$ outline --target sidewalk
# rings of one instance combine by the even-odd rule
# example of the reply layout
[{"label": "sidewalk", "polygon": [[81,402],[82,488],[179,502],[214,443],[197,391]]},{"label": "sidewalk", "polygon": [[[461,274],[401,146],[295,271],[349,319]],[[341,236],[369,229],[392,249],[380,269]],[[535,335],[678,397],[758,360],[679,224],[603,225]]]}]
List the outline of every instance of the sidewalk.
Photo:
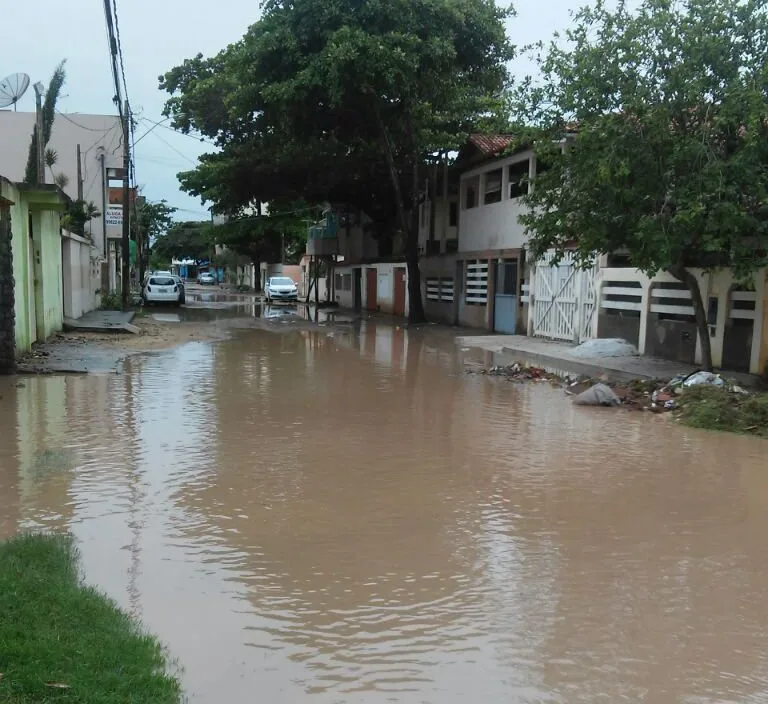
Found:
[{"label": "sidewalk", "polygon": [[130,324],[135,314],[132,310],[127,312],[103,310],[96,310],[85,314],[78,319],[64,318],[64,329],[69,331],[102,333],[107,332],[127,332],[138,335],[139,329]]},{"label": "sidewalk", "polygon": [[[455,338],[458,345],[510,356],[510,361],[518,361],[536,364],[557,369],[558,371],[595,376],[605,375],[618,381],[630,381],[634,379],[668,379],[682,373],[688,374],[699,369],[700,367],[647,356],[584,358],[571,356],[572,345],[519,335],[488,335],[486,336],[464,336]],[[754,385],[756,378],[747,374],[729,373],[728,376],[737,379],[740,383]]]}]

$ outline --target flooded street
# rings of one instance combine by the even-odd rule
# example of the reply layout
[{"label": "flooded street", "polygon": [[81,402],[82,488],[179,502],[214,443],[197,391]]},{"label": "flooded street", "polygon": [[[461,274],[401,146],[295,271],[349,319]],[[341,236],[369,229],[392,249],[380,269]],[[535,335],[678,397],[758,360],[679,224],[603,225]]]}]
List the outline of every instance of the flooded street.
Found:
[{"label": "flooded street", "polygon": [[501,379],[463,375],[461,355],[446,331],[365,324],[344,330],[247,331],[222,344],[194,342],[157,354],[129,358],[118,375],[32,377],[0,381],[0,529],[4,536],[23,528],[73,532],[80,543],[86,577],[138,617],[164,642],[182,669],[190,702],[463,704],[467,702],[767,702],[768,696],[768,445],[762,440],[690,430],[646,414],[574,407],[549,384],[513,385]]}]

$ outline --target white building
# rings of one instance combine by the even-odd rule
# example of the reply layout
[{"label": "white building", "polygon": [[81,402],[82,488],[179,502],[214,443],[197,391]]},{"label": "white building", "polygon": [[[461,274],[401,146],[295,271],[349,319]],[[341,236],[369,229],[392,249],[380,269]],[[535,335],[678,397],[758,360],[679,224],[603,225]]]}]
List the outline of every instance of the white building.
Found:
[{"label": "white building", "polygon": [[[46,148],[56,150],[57,162],[52,170],[46,167],[46,183],[53,184],[55,175],[64,174],[69,181],[63,190],[73,200],[78,198],[78,144],[80,149],[80,170],[84,200],[93,203],[101,214],[86,224],[86,234],[102,259],[106,260],[105,253],[111,253],[111,266],[110,287],[114,287],[116,271],[115,254],[122,232],[122,208],[109,203],[107,169],[122,169],[124,154],[120,117],[113,115],[57,114],[54,121],[51,138]],[[23,181],[36,117],[34,112],[16,112],[9,110],[0,110],[0,162],[4,176],[13,181]]]}]

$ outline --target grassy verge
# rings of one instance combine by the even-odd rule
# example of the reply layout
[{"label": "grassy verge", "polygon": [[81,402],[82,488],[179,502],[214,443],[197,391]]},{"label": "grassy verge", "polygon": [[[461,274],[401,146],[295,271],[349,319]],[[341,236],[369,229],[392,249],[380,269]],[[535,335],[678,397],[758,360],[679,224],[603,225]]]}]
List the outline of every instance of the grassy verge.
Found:
[{"label": "grassy verge", "polygon": [[755,435],[768,438],[768,393],[751,393],[747,396],[712,387],[702,385],[686,389],[685,393],[677,398],[680,419],[685,424],[693,427]]},{"label": "grassy verge", "polygon": [[132,703],[175,704],[180,701],[180,686],[176,679],[166,674],[167,662],[158,641],[145,633],[111,601],[95,590],[81,585],[76,554],[71,539],[58,536],[20,536],[0,544],[0,699],[5,704],[20,704],[58,702],[85,704],[123,704]]}]

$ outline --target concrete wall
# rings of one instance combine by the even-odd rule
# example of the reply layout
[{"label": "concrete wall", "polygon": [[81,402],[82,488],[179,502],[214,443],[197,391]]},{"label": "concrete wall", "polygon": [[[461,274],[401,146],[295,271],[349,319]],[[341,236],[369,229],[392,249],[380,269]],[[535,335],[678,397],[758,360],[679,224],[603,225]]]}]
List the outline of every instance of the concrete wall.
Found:
[{"label": "concrete wall", "polygon": [[[54,168],[54,174],[65,173],[70,180],[64,191],[73,199],[77,199],[77,163],[76,152],[77,144],[81,145],[81,165],[85,200],[94,202],[101,215],[86,225],[99,252],[103,255],[103,231],[104,196],[101,155],[104,155],[106,167],[122,167],[122,132],[118,116],[77,114],[67,115],[57,114],[53,125],[52,134],[48,147],[57,150],[58,162]],[[15,112],[3,109],[0,113],[0,167],[3,176],[12,181],[23,181],[25,173],[30,142],[36,115],[32,112]],[[107,234],[111,237],[120,237],[120,227],[109,226]],[[50,171],[46,167],[46,179],[49,184],[54,183]]]},{"label": "concrete wall", "polygon": [[32,213],[32,228],[33,232],[37,339],[44,340],[63,327],[63,306],[62,241],[60,230],[60,215],[57,211],[44,210]]},{"label": "concrete wall", "polygon": [[[701,345],[693,317],[689,295],[677,280],[662,271],[652,278],[630,268],[600,268],[595,284],[600,312],[598,316],[597,334],[603,338],[622,331],[613,324],[606,325],[604,308],[619,305],[614,310],[624,309],[639,312],[637,331],[638,350],[642,353],[690,363],[702,363]],[[741,291],[737,285],[729,268],[710,271],[691,269],[699,282],[705,305],[711,300],[715,302],[716,312],[710,323],[710,338],[713,365],[763,374],[768,356],[768,350],[761,343],[765,335],[766,309],[768,297],[765,269],[753,275],[750,291]],[[627,282],[636,286],[628,289]],[[612,297],[614,302],[605,300]]]},{"label": "concrete wall", "polygon": [[12,238],[11,243],[13,262],[14,284],[15,339],[17,355],[28,351],[35,341],[44,339],[63,327],[62,260],[62,250],[60,230],[60,216],[66,201],[58,189],[52,186],[44,186],[39,188],[13,184],[6,180],[0,180],[0,187],[4,199],[13,203],[10,207]]},{"label": "concrete wall", "polygon": [[[452,325],[457,322],[458,308],[458,298],[456,294],[456,283],[457,257],[449,255],[436,257],[425,257],[420,260],[420,268],[422,288],[422,297],[425,313],[428,320]],[[454,283],[454,301],[430,300],[427,296],[427,279],[452,279]]]},{"label": "concrete wall", "polygon": [[[519,216],[528,210],[521,197],[509,198],[509,166],[527,160],[529,164],[529,177],[533,176],[535,169],[535,159],[531,152],[524,152],[513,156],[497,160],[468,171],[461,175],[458,252],[466,252],[484,250],[522,248],[527,240],[524,228],[518,221]],[[484,204],[487,173],[502,169],[501,202]],[[477,183],[477,206],[467,209],[467,190],[472,183]]]},{"label": "concrete wall", "polygon": [[98,292],[101,287],[101,269],[98,249],[87,240],[71,233],[63,233],[62,242],[63,315],[68,318],[78,318],[88,312],[97,308],[100,302]]}]

